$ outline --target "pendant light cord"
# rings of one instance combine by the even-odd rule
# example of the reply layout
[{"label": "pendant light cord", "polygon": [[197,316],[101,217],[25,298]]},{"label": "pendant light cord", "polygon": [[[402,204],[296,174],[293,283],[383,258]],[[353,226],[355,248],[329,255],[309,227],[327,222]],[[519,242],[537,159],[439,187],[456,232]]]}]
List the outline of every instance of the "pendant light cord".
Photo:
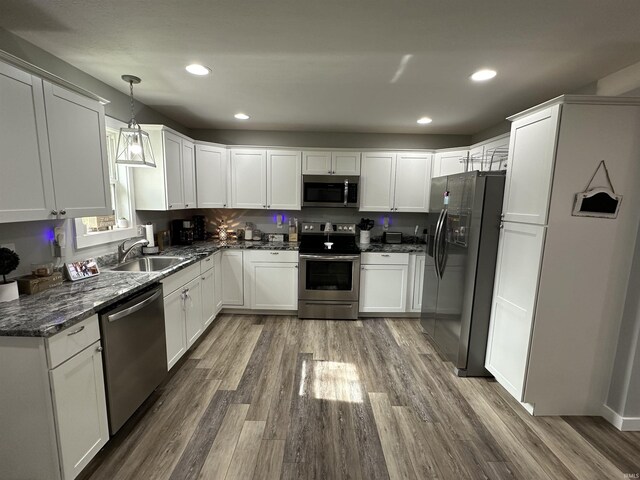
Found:
[{"label": "pendant light cord", "polygon": [[133,86],[133,81],[129,81],[130,87],[130,102],[131,118],[130,123],[132,126],[135,125],[134,107]]}]

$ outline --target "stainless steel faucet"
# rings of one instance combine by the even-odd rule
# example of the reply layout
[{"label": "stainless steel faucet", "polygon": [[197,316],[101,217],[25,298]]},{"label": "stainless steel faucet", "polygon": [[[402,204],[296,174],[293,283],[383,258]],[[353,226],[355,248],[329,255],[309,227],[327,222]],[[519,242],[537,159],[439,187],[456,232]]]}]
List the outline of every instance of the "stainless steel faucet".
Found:
[{"label": "stainless steel faucet", "polygon": [[133,249],[135,247],[139,245],[145,246],[149,243],[147,239],[143,238],[139,238],[132,244],[126,249],[125,246],[127,242],[135,239],[125,239],[122,243],[118,245],[118,262],[119,264],[124,262]]}]

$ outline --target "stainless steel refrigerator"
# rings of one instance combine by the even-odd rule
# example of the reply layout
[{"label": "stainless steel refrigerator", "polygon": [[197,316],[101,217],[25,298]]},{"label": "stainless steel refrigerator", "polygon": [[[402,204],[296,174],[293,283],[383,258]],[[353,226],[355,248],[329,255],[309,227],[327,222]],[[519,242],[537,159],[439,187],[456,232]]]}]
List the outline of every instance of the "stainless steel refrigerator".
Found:
[{"label": "stainless steel refrigerator", "polygon": [[454,364],[458,376],[491,376],[484,366],[494,280],[505,179],[505,172],[486,172],[473,171],[432,179],[428,226],[429,234],[423,291],[421,318],[422,327],[439,352]]}]

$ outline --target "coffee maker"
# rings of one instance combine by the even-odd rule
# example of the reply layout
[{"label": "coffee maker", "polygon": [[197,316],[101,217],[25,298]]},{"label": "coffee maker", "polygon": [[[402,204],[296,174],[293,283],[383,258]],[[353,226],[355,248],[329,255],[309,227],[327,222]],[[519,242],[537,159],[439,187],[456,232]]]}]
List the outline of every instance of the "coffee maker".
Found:
[{"label": "coffee maker", "polygon": [[194,238],[192,238],[196,241],[201,241],[205,240],[206,230],[205,224],[206,226],[205,216],[201,215],[194,215],[192,224],[193,228]]},{"label": "coffee maker", "polygon": [[193,222],[189,220],[172,220],[171,223],[171,240],[173,245],[191,245],[194,240],[194,235]]}]

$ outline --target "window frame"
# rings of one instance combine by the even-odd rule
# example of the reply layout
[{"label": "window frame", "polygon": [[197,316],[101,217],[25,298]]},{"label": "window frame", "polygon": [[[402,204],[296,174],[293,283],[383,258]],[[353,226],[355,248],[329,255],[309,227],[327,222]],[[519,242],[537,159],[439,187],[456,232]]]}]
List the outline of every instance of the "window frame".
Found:
[{"label": "window frame", "polygon": [[[84,225],[81,218],[74,218],[75,239],[76,248],[80,249],[112,243],[134,237],[138,236],[139,232],[135,207],[135,199],[132,173],[128,167],[124,166],[116,166],[118,177],[125,174],[128,194],[128,206],[130,214],[129,227],[125,229],[119,229],[100,232],[84,233]],[[111,117],[105,117],[105,124],[107,130],[119,131],[121,127],[127,127],[127,124]],[[112,185],[116,178],[112,177],[110,167],[110,191]],[[113,208],[115,211],[115,204]]]}]

